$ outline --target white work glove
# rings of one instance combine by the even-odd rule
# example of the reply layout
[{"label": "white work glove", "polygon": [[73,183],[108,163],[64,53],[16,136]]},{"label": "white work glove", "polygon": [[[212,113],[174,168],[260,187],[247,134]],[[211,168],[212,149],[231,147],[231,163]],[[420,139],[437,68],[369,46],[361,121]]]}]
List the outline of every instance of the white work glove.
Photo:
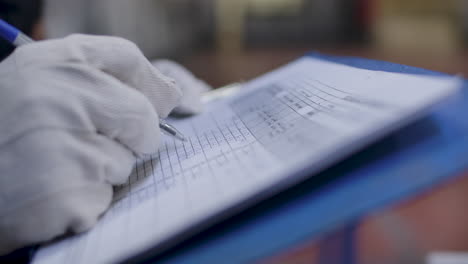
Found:
[{"label": "white work glove", "polygon": [[163,75],[146,59],[135,45],[128,41],[112,37],[96,37],[81,35],[74,35],[64,39],[39,42],[20,47],[0,65],[0,256],[16,248],[30,244],[45,241],[68,232],[82,232],[92,227],[111,202],[113,191],[112,186],[126,181],[134,165],[135,155],[152,154],[158,149],[160,134],[158,120],[167,116],[180,101],[181,91],[172,80]]},{"label": "white work glove", "polygon": [[206,92],[212,89],[208,84],[201,80],[196,78],[192,73],[182,66],[172,61],[166,60],[156,60],[152,61],[153,65],[159,69],[163,74],[175,80],[176,84],[181,88],[183,95],[180,103],[174,110],[174,114],[184,115],[188,115],[200,113],[203,109],[203,106],[201,100],[201,96]]}]

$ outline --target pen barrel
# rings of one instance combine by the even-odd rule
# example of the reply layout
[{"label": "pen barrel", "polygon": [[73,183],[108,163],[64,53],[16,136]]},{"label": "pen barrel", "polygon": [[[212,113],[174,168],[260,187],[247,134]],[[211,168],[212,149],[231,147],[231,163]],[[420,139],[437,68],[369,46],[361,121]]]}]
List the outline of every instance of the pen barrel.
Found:
[{"label": "pen barrel", "polygon": [[6,40],[11,43],[14,43],[20,32],[20,31],[2,19],[0,19],[0,36]]},{"label": "pen barrel", "polygon": [[31,38],[24,34],[19,30],[7,22],[2,19],[0,19],[0,36],[15,46],[19,46],[31,43],[35,42]]}]

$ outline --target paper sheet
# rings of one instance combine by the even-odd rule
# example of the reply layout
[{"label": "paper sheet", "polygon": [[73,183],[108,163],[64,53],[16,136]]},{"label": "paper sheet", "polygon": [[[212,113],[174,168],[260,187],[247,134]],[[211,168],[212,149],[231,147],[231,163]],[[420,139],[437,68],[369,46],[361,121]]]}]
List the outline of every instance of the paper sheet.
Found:
[{"label": "paper sheet", "polygon": [[190,139],[184,143],[165,138],[158,153],[144,161],[139,161],[127,184],[116,188],[114,203],[95,228],[89,232],[43,247],[35,258],[34,263],[108,263],[124,259],[152,246],[156,245],[231,206],[244,201],[305,169],[314,172],[366,143],[368,138],[379,137],[426,110],[434,104],[456,92],[460,82],[453,78],[432,78],[362,70],[310,58],[304,58],[249,83],[238,95],[209,104],[204,114],[188,119],[170,121]]}]

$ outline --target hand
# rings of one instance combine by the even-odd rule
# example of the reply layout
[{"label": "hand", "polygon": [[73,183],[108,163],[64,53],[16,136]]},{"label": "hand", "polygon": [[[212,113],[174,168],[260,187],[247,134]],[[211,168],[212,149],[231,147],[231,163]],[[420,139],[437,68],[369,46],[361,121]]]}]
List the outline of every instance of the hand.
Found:
[{"label": "hand", "polygon": [[166,60],[157,60],[152,62],[154,66],[158,68],[163,74],[175,80],[176,84],[181,88],[183,95],[180,104],[173,110],[177,114],[187,115],[200,113],[203,109],[203,105],[201,101],[201,97],[203,93],[213,89],[203,81],[197,78],[190,72],[182,66],[172,61]]},{"label": "hand", "polygon": [[20,47],[0,65],[0,255],[22,246],[48,240],[68,232],[82,232],[92,227],[111,202],[113,192],[112,185],[125,183],[133,167],[136,156],[155,152],[159,145],[160,134],[158,120],[167,116],[180,101],[181,91],[172,80],[163,75],[147,61],[137,47],[129,41],[112,37],[96,37],[81,35],[76,35],[60,40],[43,41]]}]

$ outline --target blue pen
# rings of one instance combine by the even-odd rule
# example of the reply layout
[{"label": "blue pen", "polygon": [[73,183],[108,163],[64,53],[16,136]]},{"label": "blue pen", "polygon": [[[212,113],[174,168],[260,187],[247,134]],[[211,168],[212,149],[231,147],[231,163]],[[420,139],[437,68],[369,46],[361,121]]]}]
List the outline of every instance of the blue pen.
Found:
[{"label": "blue pen", "polygon": [[[27,44],[34,42],[30,37],[23,33],[19,30],[2,19],[0,19],[0,36],[15,46],[19,46]],[[182,133],[162,119],[160,119],[159,126],[164,133],[177,139],[181,141],[186,141],[186,139]]]},{"label": "blue pen", "polygon": [[19,46],[33,42],[33,40],[16,28],[6,22],[2,19],[0,19],[0,36],[15,46]]}]

